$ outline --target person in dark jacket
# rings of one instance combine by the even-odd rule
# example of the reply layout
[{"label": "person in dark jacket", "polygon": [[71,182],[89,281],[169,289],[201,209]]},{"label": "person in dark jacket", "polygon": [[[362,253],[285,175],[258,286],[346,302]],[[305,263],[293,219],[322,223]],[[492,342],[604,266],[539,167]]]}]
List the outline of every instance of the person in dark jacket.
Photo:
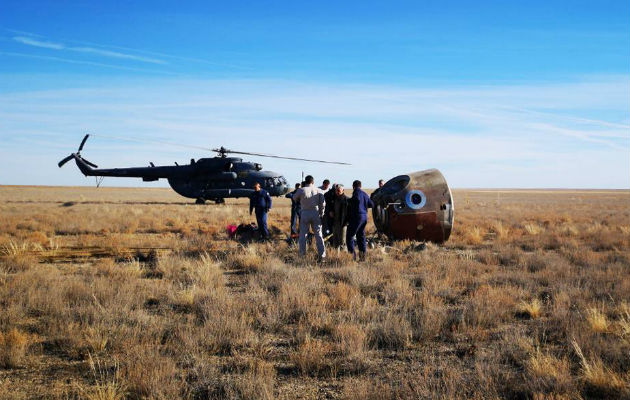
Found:
[{"label": "person in dark jacket", "polygon": [[326,204],[326,208],[322,222],[323,236],[326,237],[333,233],[333,220],[330,216],[331,208],[335,196],[337,184],[335,183],[330,190],[324,193],[324,197]]},{"label": "person in dark jacket", "polygon": [[[376,224],[377,218],[377,214],[380,210],[380,208],[378,207],[373,207],[372,210],[373,220],[375,223],[376,229],[378,234],[382,233],[381,232],[379,228],[379,225]],[[378,188],[374,190],[370,196],[370,199],[373,200],[375,195],[380,192],[385,183],[384,179],[379,179],[378,184]]]},{"label": "person in dark jacket", "polygon": [[330,197],[330,206],[327,200],[326,205],[329,210],[327,216],[330,218],[333,237],[332,238],[332,245],[335,247],[343,246],[345,242],[346,227],[348,223],[348,199],[344,192],[344,186],[340,184],[334,188],[334,196]]},{"label": "person in dark jacket", "polygon": [[358,179],[353,182],[353,194],[351,198],[348,202],[348,212],[349,224],[346,235],[346,240],[348,251],[353,254],[353,258],[356,259],[355,246],[355,236],[358,243],[360,261],[364,259],[367,245],[365,235],[365,230],[367,223],[367,209],[373,207],[373,203],[369,196],[365,192],[361,190],[361,183]]},{"label": "person in dark jacket", "polygon": [[295,183],[295,190],[285,195],[285,197],[291,199],[291,236],[297,236],[298,232],[298,221],[300,214],[300,203],[294,200],[293,198],[295,194],[300,187],[300,183]]},{"label": "person in dark jacket", "polygon": [[260,234],[261,240],[267,240],[269,237],[269,232],[267,226],[267,214],[272,206],[272,199],[266,190],[262,189],[260,183],[256,182],[254,186],[254,192],[250,197],[250,216],[255,209],[255,212],[258,228]]}]

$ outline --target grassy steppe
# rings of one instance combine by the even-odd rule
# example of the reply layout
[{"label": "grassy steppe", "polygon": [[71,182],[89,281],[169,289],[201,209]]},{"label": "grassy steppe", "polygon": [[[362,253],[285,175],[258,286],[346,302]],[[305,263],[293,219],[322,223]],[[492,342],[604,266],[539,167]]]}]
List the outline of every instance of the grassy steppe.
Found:
[{"label": "grassy steppe", "polygon": [[246,200],[228,200],[226,205],[197,206],[165,189],[58,188],[0,186],[0,398],[103,399],[241,398],[245,399],[304,398],[385,399],[408,398],[629,398],[630,371],[630,193],[626,191],[501,191],[455,190],[455,227],[449,243],[416,251],[414,243],[400,242],[370,250],[366,262],[356,263],[343,251],[329,250],[329,262],[318,266],[313,250],[304,261],[283,241],[289,224],[289,201],[277,198],[269,220],[276,239],[273,243],[243,245],[228,239],[224,231],[228,223],[250,222]]}]

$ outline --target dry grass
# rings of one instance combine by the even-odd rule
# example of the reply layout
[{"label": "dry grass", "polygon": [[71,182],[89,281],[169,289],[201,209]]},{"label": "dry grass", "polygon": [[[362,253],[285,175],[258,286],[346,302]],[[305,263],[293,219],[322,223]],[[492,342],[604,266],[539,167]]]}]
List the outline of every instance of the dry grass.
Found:
[{"label": "dry grass", "polygon": [[122,400],[126,398],[127,390],[125,385],[120,376],[118,365],[114,365],[112,368],[112,372],[107,368],[101,364],[100,360],[94,359],[90,354],[88,362],[95,381],[94,386],[86,388],[81,388],[81,393],[83,397],[88,400]]},{"label": "dry grass", "polygon": [[408,345],[412,335],[411,325],[407,319],[400,315],[392,313],[387,313],[369,326],[369,342],[371,346],[379,349],[402,350]]},{"label": "dry grass", "polygon": [[367,335],[362,326],[358,324],[344,323],[337,326],[333,335],[341,354],[351,359],[359,359],[363,357],[366,351]]},{"label": "dry grass", "polygon": [[626,303],[622,303],[619,307],[618,333],[620,337],[630,341],[630,306]]},{"label": "dry grass", "polygon": [[559,359],[552,355],[543,353],[538,349],[529,359],[526,365],[526,369],[529,380],[528,385],[534,394],[546,393],[551,393],[564,394],[572,391],[574,384],[570,371],[570,362],[566,359]]},{"label": "dry grass", "polygon": [[472,227],[466,231],[465,238],[467,244],[472,245],[478,245],[482,243],[483,243],[484,238],[484,234],[480,228],[475,226],[476,227]]},{"label": "dry grass", "polygon": [[291,356],[291,360],[295,365],[297,369],[301,374],[308,375],[316,375],[328,372],[330,373],[331,366],[328,357],[331,351],[331,347],[329,343],[324,342],[323,340],[307,337]]},{"label": "dry grass", "polygon": [[276,377],[276,370],[274,364],[263,360],[255,359],[249,361],[247,371],[243,376],[241,380],[237,381],[236,386],[236,392],[240,398],[249,399],[270,400],[275,398],[274,393],[274,385]]},{"label": "dry grass", "polygon": [[258,247],[250,246],[233,255],[229,261],[229,262],[235,269],[239,269],[245,271],[243,272],[252,273],[256,272],[264,265],[263,258],[258,252]]},{"label": "dry grass", "polygon": [[627,371],[624,376],[605,366],[601,360],[597,358],[589,360],[585,357],[579,344],[574,339],[571,343],[575,352],[579,358],[581,366],[581,377],[587,386],[590,395],[609,398],[630,395],[630,375]]},{"label": "dry grass", "polygon": [[606,333],[610,332],[611,324],[606,316],[599,308],[592,307],[587,310],[586,314],[586,318],[589,325],[594,332],[599,333]]},{"label": "dry grass", "polygon": [[630,241],[627,222],[630,217],[629,192],[506,192],[454,191],[457,209],[455,230],[448,244],[417,250],[417,243],[405,241],[369,250],[366,262],[356,264],[346,252],[329,249],[329,262],[318,265],[313,251],[303,260],[284,240],[289,222],[289,200],[277,199],[269,219],[274,242],[243,245],[228,239],[224,227],[230,223],[251,222],[245,200],[229,200],[225,206],[196,206],[164,189],[15,188],[3,186],[0,197],[0,398],[93,399],[220,399],[329,398],[333,399],[470,398],[627,398],[630,369]]},{"label": "dry grass", "polygon": [[496,239],[502,241],[506,240],[509,238],[510,228],[507,226],[501,221],[496,221],[493,225],[492,230],[495,234],[496,235]]},{"label": "dry grass", "polygon": [[541,233],[542,231],[541,227],[537,224],[533,223],[525,223],[523,227],[526,232],[530,235],[535,236]]},{"label": "dry grass", "polygon": [[17,368],[23,363],[29,342],[28,335],[13,328],[5,333],[0,332],[0,366],[7,368]]},{"label": "dry grass", "polygon": [[533,319],[540,318],[542,309],[542,302],[538,299],[534,299],[530,301],[521,301],[518,306],[518,312],[521,314]]}]

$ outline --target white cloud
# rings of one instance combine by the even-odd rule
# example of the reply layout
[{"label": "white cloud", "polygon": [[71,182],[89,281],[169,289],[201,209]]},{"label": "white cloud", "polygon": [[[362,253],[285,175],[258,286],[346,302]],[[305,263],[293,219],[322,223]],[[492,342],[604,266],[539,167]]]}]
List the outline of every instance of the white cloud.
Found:
[{"label": "white cloud", "polygon": [[[435,167],[441,169],[453,187],[629,187],[630,139],[627,112],[630,99],[626,76],[572,83],[513,86],[439,88],[407,88],[384,86],[337,85],[280,81],[198,81],[164,80],[123,84],[115,86],[0,94],[0,140],[11,149],[4,156],[8,163],[18,165],[22,153],[36,154],[37,160],[26,182],[20,179],[26,173],[0,171],[0,183],[46,183],[37,177],[37,169],[56,168],[56,162],[75,149],[85,132],[150,140],[171,141],[211,148],[223,145],[237,150],[352,162],[352,168],[260,158],[265,168],[283,172],[291,180],[298,180],[301,170],[347,183],[358,177],[367,183],[406,172]],[[90,160],[104,167],[184,162],[193,157],[209,156],[208,152],[167,147],[162,144],[124,142],[96,136],[87,145],[85,153]],[[60,184],[89,183],[70,165],[54,174]],[[142,185],[138,180],[108,180],[111,185]]]}]

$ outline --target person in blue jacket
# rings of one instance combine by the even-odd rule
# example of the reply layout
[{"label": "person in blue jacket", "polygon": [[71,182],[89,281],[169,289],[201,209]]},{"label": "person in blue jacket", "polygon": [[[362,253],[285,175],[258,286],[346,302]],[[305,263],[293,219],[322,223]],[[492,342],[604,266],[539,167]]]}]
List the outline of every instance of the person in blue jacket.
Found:
[{"label": "person in blue jacket", "polygon": [[260,183],[256,182],[254,186],[254,192],[250,197],[250,216],[253,210],[255,210],[256,219],[261,238],[261,240],[265,240],[269,239],[269,232],[267,226],[267,214],[272,206],[272,201],[271,197],[266,190],[262,189]]},{"label": "person in blue jacket", "polygon": [[361,188],[362,183],[358,180],[353,181],[353,193],[351,198],[348,202],[348,212],[349,224],[346,235],[346,240],[348,251],[353,254],[353,258],[356,259],[355,246],[355,236],[358,243],[360,261],[365,258],[367,243],[366,245],[365,230],[367,223],[367,209],[373,207],[373,203],[369,196]]}]

